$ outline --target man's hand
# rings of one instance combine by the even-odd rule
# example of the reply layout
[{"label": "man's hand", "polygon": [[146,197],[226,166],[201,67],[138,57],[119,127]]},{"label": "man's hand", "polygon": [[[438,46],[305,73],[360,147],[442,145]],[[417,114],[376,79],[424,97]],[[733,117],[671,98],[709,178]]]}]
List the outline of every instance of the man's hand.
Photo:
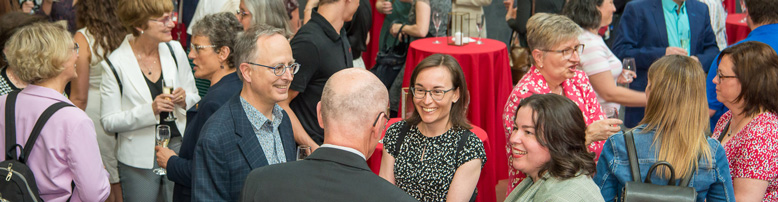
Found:
[{"label": "man's hand", "polygon": [[172,156],[176,156],[176,154],[173,150],[167,149],[169,148],[159,146],[155,146],[156,155],[156,159],[158,164],[161,168],[165,168],[167,167],[167,163],[170,157]]},{"label": "man's hand", "polygon": [[665,55],[684,55],[684,56],[688,55],[687,51],[685,49],[677,47],[668,47],[667,46]]}]

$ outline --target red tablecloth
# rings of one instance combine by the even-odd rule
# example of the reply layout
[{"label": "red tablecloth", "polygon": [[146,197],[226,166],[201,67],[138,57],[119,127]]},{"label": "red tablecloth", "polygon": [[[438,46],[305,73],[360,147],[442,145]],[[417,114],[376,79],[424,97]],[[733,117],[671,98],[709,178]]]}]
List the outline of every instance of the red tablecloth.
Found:
[{"label": "red tablecloth", "polygon": [[725,10],[728,14],[733,14],[737,12],[737,7],[739,6],[737,0],[724,0],[722,3],[723,6]]},{"label": "red tablecloth", "polygon": [[[495,152],[491,148],[490,140],[486,132],[477,126],[470,130],[482,140],[487,157],[487,161],[482,169],[477,186],[478,192],[476,201],[481,202],[492,202],[496,201],[495,188],[496,183],[495,172],[485,172],[494,170],[495,162],[491,159],[497,158],[494,153],[504,153],[502,152]],[[379,174],[383,149],[383,144],[378,144],[374,152],[367,162],[369,166],[374,173]],[[388,124],[390,125],[401,120],[401,118],[391,118]]]},{"label": "red tablecloth", "polygon": [[727,38],[728,44],[731,45],[747,37],[751,30],[750,29],[745,21],[741,21],[747,16],[743,12],[738,14],[728,14],[726,22],[726,26]]},{"label": "red tablecloth", "polygon": [[450,54],[457,59],[463,70],[470,94],[470,103],[468,107],[468,118],[471,123],[484,129],[489,136],[491,143],[491,150],[495,152],[495,158],[489,158],[488,162],[495,162],[494,170],[484,170],[488,172],[493,172],[496,179],[506,179],[508,169],[506,152],[496,152],[505,150],[506,139],[504,133],[501,115],[506,102],[512,89],[512,81],[509,63],[509,55],[505,43],[491,39],[483,39],[483,44],[470,43],[463,46],[448,46],[444,37],[437,37],[443,44],[433,44],[434,38],[419,39],[411,43],[408,51],[404,76],[403,87],[408,87],[413,70],[418,63],[426,57],[436,53]]}]

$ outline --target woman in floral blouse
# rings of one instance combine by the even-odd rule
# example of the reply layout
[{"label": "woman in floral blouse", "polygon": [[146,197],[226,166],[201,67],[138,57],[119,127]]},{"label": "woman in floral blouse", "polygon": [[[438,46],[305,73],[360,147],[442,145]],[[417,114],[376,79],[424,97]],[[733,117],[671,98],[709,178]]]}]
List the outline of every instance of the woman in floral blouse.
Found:
[{"label": "woman in floral blouse", "polygon": [[772,47],[756,41],[742,43],[721,51],[717,76],[712,80],[716,85],[717,99],[730,109],[718,120],[712,137],[719,140],[725,149],[730,165],[735,197],[737,201],[778,201],[778,101],[775,97],[778,93],[778,57]]},{"label": "woman in floral blouse", "polygon": [[[574,101],[582,111],[587,125],[586,136],[586,143],[591,151],[596,153],[594,163],[601,150],[603,142],[608,136],[620,131],[618,125],[622,123],[619,119],[606,119],[597,100],[596,95],[585,73],[575,68],[580,65],[580,54],[585,46],[578,41],[578,36],[582,33],[582,29],[572,21],[564,16],[553,14],[539,13],[530,18],[527,25],[528,31],[528,42],[534,62],[528,73],[524,76],[514,88],[505,107],[503,118],[506,138],[510,136],[516,111],[521,99],[526,98],[534,94],[540,94],[553,93],[562,95]],[[526,176],[514,169],[510,169],[508,193]]]}]

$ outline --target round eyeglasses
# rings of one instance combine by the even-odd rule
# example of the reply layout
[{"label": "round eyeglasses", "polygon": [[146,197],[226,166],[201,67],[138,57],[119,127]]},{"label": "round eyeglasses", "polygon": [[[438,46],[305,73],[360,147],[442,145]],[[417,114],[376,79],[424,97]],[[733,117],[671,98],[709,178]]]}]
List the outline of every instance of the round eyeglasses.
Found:
[{"label": "round eyeglasses", "polygon": [[410,89],[415,99],[424,99],[427,93],[429,93],[433,99],[433,100],[440,101],[443,99],[446,93],[455,89],[456,87],[446,90],[439,89],[427,90],[421,89],[414,87],[410,87]]},{"label": "round eyeglasses", "polygon": [[567,60],[571,58],[574,52],[578,54],[580,57],[580,55],[583,51],[585,46],[584,44],[579,44],[572,47],[565,49],[561,50],[557,50],[541,49],[541,51],[552,52],[561,53],[563,57],[563,58]]},{"label": "round eyeglasses", "polygon": [[282,76],[286,71],[286,69],[289,69],[292,75],[296,74],[299,71],[300,65],[299,63],[291,63],[290,65],[278,64],[275,66],[276,67],[263,65],[251,62],[245,62],[248,64],[264,67],[271,69],[276,76]]}]

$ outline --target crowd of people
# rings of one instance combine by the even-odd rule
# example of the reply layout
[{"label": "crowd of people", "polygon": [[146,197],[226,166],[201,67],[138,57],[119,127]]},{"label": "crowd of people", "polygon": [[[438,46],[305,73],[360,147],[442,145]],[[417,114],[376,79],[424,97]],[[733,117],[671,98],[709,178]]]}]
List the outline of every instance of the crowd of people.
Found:
[{"label": "crowd of people", "polygon": [[[516,33],[516,42],[528,49],[532,64],[511,91],[496,125],[504,127],[505,134],[490,134],[489,138],[506,138],[505,148],[509,170],[484,169],[488,160],[484,142],[474,132],[467,115],[471,97],[464,68],[452,55],[434,54],[411,66],[408,92],[414,110],[403,120],[392,122],[404,72],[389,87],[363,64],[368,36],[372,8],[387,16],[377,40],[382,51],[404,35],[412,40],[445,35],[448,21],[431,22],[453,11],[471,13],[471,19],[483,15],[485,0],[448,0],[376,1],[373,8],[365,0],[311,0],[301,6],[296,0],[229,0],[218,3],[202,0],[186,32],[191,36],[175,41],[172,32],[178,26],[177,0],[45,0],[41,3],[23,0],[9,5],[16,8],[0,16],[0,42],[3,54],[0,82],[1,139],[5,183],[20,183],[29,177],[11,171],[26,165],[34,176],[30,198],[49,201],[474,201],[482,192],[476,188],[483,173],[504,172],[508,177],[506,201],[622,201],[626,183],[638,178],[659,184],[676,184],[674,179],[686,179],[697,194],[696,201],[778,201],[778,74],[778,3],[770,0],[743,0],[752,34],[730,47],[721,44],[716,4],[697,0],[633,0],[620,10],[615,0],[505,1],[507,23]],[[8,186],[0,186],[0,201],[17,200]],[[372,170],[365,161],[381,151],[380,169]],[[624,58],[633,58],[636,69],[621,69]],[[601,32],[617,22],[610,39]],[[673,167],[648,171],[659,162]],[[199,87],[197,78],[206,81],[207,94]],[[624,106],[623,120],[617,114]],[[632,161],[639,166],[637,177]]]}]

